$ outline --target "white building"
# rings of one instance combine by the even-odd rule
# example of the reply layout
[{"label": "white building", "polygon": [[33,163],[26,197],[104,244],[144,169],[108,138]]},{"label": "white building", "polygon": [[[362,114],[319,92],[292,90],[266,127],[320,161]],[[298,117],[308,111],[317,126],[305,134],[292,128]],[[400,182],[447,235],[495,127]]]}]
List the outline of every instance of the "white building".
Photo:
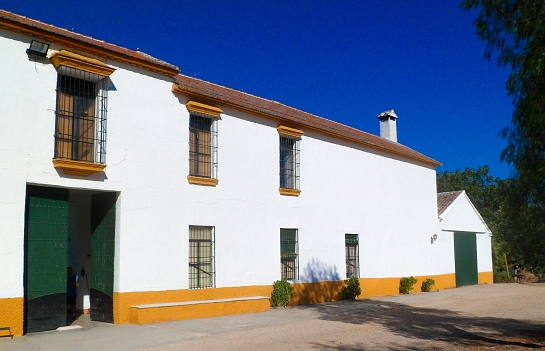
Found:
[{"label": "white building", "polygon": [[[396,117],[392,110],[378,116],[386,137],[375,136],[275,102],[179,74],[177,67],[146,55],[0,10],[0,131],[0,267],[0,327],[10,327],[11,334],[51,329],[66,323],[66,267],[71,265],[80,277],[77,309],[85,311],[90,308],[92,319],[121,323],[140,323],[267,310],[273,281],[283,278],[293,281],[296,292],[292,304],[335,300],[346,276],[359,276],[364,297],[397,293],[400,277],[434,278],[438,289],[456,287],[453,239],[456,231],[481,229],[438,225],[435,169],[440,163],[397,142]],[[490,237],[478,235],[479,283],[492,283]],[[41,43],[50,44],[41,57]]]},{"label": "white building", "polygon": [[441,258],[446,267],[455,267],[455,276],[456,286],[491,283],[493,280],[491,250],[491,242],[490,238],[492,234],[485,222],[470,200],[464,190],[458,191],[439,193],[437,197],[439,218],[439,226],[442,244],[450,248],[454,248],[454,255],[448,255]]}]

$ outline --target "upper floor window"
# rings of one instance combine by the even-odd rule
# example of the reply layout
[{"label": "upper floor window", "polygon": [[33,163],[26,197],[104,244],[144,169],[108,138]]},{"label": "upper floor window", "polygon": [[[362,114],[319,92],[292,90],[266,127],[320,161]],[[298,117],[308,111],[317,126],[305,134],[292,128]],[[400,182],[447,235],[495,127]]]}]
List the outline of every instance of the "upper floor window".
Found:
[{"label": "upper floor window", "polygon": [[280,194],[287,195],[298,196],[300,193],[299,187],[300,169],[300,151],[299,147],[300,139],[304,132],[296,129],[283,126],[279,126],[277,129],[279,133],[279,176],[280,184],[279,186]]},{"label": "upper floor window", "polygon": [[107,103],[107,91],[104,77],[98,75],[72,68],[65,68],[58,74],[57,87],[57,104],[55,138],[55,158],[104,164],[106,160],[106,125]]},{"label": "upper floor window", "polygon": [[191,101],[185,104],[190,114],[189,125],[189,172],[188,179],[189,183],[201,185],[214,186],[218,184],[217,174],[218,136],[217,128],[220,115],[223,111],[219,108],[201,103]]},{"label": "upper floor window", "polygon": [[215,128],[216,125],[211,117],[209,116],[198,115],[194,113],[190,114],[189,135],[189,160],[190,164],[189,171],[189,175],[193,176],[209,178],[216,178],[217,164],[216,160],[217,156],[217,144],[214,142],[217,138],[217,132]]},{"label": "upper floor window", "polygon": [[106,161],[106,133],[107,97],[110,84],[109,76],[116,70],[101,61],[64,50],[61,50],[52,54],[50,58],[58,73],[56,90],[57,94],[56,112],[54,157],[53,162],[55,167],[63,170],[66,174],[82,176],[86,176],[104,169]]}]

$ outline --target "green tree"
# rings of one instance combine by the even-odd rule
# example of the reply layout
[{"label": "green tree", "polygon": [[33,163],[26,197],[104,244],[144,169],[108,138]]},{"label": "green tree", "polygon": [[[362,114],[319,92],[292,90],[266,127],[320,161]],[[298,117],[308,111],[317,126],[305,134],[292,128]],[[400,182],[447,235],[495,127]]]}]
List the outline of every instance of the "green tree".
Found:
[{"label": "green tree", "polygon": [[485,58],[489,60],[495,53],[498,65],[511,68],[511,72],[506,84],[508,94],[512,99],[514,109],[511,125],[505,128],[501,134],[508,144],[501,154],[501,159],[514,167],[514,173],[505,192],[506,196],[505,207],[506,230],[504,234],[507,244],[519,263],[537,273],[545,273],[545,2],[533,0],[464,0],[460,6],[467,10],[475,9],[480,12],[474,23],[478,37],[487,43]]}]

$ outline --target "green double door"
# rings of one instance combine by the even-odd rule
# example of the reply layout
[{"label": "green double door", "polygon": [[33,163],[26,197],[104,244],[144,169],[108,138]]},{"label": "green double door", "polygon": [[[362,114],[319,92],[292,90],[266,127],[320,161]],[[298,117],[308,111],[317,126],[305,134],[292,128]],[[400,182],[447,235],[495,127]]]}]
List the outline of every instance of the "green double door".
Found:
[{"label": "green double door", "polygon": [[477,250],[476,241],[476,234],[468,232],[455,232],[454,235],[455,270],[456,276],[456,285],[457,287],[469,285],[474,285],[478,284]]},{"label": "green double door", "polygon": [[[67,189],[32,186],[27,186],[25,217],[25,270],[24,274],[25,304],[24,312],[25,332],[35,332],[55,329],[66,324],[66,306],[68,238],[69,194]],[[115,227],[115,193],[101,193],[91,197],[91,319],[113,323],[113,270]]]}]

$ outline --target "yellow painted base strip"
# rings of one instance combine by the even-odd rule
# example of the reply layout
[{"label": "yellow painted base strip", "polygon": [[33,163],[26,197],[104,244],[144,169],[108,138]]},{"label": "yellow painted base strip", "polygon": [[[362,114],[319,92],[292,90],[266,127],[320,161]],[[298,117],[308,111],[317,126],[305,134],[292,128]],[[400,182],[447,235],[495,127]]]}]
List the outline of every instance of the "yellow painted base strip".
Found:
[{"label": "yellow painted base strip", "polygon": [[[341,288],[344,284],[344,281],[329,281],[323,282],[292,284],[295,294],[290,303],[290,305],[308,304],[339,300],[339,293]],[[399,294],[399,284],[400,278],[359,278],[362,293],[358,298],[363,298]],[[442,290],[456,287],[456,283],[455,274],[445,274],[441,275],[415,276],[418,281],[414,288],[413,292],[421,292],[421,284],[427,277],[435,280],[434,290]]]},{"label": "yellow painted base strip", "polygon": [[221,302],[215,302],[199,304],[195,304],[176,306],[170,306],[151,308],[131,308],[129,322],[133,324],[147,324],[151,323],[171,321],[213,317],[248,313],[263,312],[270,309],[270,303],[268,298],[256,300],[244,300]]},{"label": "yellow painted base strip", "polygon": [[491,271],[489,272],[479,272],[478,275],[478,284],[493,284],[493,272]]},{"label": "yellow painted base strip", "polygon": [[[238,313],[248,313],[254,310],[262,310],[266,307],[262,300],[253,307],[250,302],[246,308],[237,302],[222,307],[222,314],[215,314],[213,304],[206,306],[202,304],[188,306],[167,307],[156,314],[149,312],[140,313],[137,317],[131,306],[160,303],[219,299],[256,296],[265,296],[270,297],[272,290],[272,285],[258,286],[236,287],[192,290],[179,290],[139,292],[114,293],[114,324],[134,323],[141,324],[165,320],[163,315],[172,313],[175,317],[167,320],[175,320],[208,317]],[[339,292],[345,281],[328,281],[326,282],[300,283],[292,284],[295,294],[289,305],[311,304],[339,300]],[[362,293],[358,298],[364,298],[399,294],[399,281],[401,277],[394,277],[390,278],[359,278]],[[417,282],[412,292],[420,292],[422,283],[427,277],[435,280],[434,290],[442,290],[456,287],[456,278],[455,273],[438,275],[416,276]],[[493,284],[493,272],[481,272],[479,276],[479,284]]]},{"label": "yellow painted base strip", "polygon": [[0,337],[9,336],[11,331],[11,335],[16,336],[23,336],[23,312],[24,300],[21,296],[21,298],[0,298],[0,328],[6,327],[10,328],[9,332],[6,330],[0,330]]},{"label": "yellow painted base strip", "polygon": [[114,292],[114,324],[125,324],[130,322],[130,316],[131,306],[160,303],[207,300],[256,296],[265,296],[270,297],[272,291],[272,283],[271,285],[260,286],[231,287],[193,290],[186,289],[182,290],[152,291],[144,292]]},{"label": "yellow painted base strip", "polygon": [[339,300],[339,292],[345,281],[326,281],[324,282],[302,283],[292,284],[295,294],[290,301],[290,305],[311,304]]}]

